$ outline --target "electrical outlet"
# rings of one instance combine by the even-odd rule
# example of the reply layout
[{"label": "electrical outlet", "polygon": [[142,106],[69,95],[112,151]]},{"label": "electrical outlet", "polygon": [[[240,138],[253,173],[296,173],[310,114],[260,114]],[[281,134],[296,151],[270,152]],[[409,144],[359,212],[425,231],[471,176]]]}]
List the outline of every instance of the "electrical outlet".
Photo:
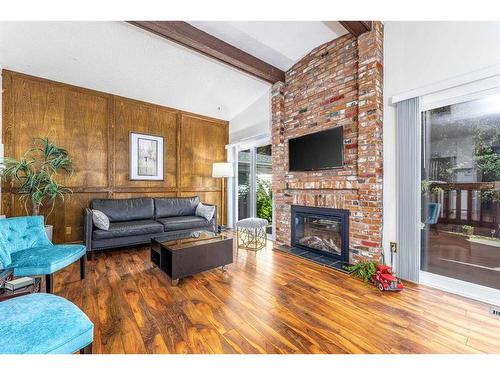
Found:
[{"label": "electrical outlet", "polygon": [[397,243],[395,242],[390,242],[390,249],[392,253],[397,253],[398,248],[397,247]]},{"label": "electrical outlet", "polygon": [[72,227],[66,227],[66,232],[65,230],[66,235],[70,235],[72,231],[71,228]]}]

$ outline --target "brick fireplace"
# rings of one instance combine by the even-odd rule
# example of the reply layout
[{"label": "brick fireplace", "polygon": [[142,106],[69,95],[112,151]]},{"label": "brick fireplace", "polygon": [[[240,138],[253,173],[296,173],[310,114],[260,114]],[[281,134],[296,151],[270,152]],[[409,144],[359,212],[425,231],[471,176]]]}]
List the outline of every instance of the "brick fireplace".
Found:
[{"label": "brick fireplace", "polygon": [[[278,244],[291,246],[291,206],[325,207],[349,211],[349,262],[364,259],[380,260],[382,250],[382,215],[383,151],[382,135],[383,93],[383,24],[374,21],[372,30],[356,38],[351,35],[345,35],[316,48],[286,72],[285,82],[274,84],[272,93],[273,191],[275,202],[276,240]],[[344,168],[305,172],[288,172],[288,139],[338,126],[343,126],[344,146]]]}]

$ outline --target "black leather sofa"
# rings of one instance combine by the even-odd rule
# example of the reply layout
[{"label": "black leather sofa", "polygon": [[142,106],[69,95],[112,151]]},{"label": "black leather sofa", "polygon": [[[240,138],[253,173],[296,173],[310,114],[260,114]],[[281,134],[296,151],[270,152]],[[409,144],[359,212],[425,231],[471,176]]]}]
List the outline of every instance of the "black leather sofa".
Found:
[{"label": "black leather sofa", "polygon": [[[144,198],[122,199],[96,199],[91,201],[90,208],[86,208],[84,216],[85,242],[88,255],[91,251],[136,245],[149,244],[152,237],[156,237],[168,233],[174,234],[198,230],[217,231],[217,206],[213,218],[210,222],[203,217],[195,216],[196,207],[200,201],[199,197],[187,197],[185,198]],[[92,215],[92,208],[101,211],[107,215],[110,221],[110,227],[107,231],[96,228],[93,224]]]}]

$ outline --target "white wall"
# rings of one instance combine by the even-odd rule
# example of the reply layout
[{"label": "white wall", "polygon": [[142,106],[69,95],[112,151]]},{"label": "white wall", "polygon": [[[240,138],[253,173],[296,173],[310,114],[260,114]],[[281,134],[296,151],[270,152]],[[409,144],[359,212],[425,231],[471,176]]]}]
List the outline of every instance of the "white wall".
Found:
[{"label": "white wall", "polygon": [[388,259],[389,242],[396,240],[396,180],[396,139],[395,108],[390,103],[391,96],[495,65],[500,64],[500,22],[384,22],[384,149],[384,248]]},{"label": "white wall", "polygon": [[230,143],[234,143],[246,138],[264,134],[271,134],[271,91],[270,90],[260,97],[244,110],[234,117],[229,123],[229,137]]}]

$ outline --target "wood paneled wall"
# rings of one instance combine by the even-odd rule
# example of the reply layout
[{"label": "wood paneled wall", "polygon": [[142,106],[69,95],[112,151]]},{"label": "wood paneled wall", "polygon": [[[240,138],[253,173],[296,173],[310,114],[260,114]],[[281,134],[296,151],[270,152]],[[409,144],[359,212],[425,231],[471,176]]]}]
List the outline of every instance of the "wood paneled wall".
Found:
[{"label": "wood paneled wall", "polygon": [[[3,69],[3,137],[5,156],[19,158],[30,148],[35,137],[48,137],[58,145],[69,150],[75,164],[75,175],[62,178],[61,182],[72,189],[74,193],[65,203],[57,205],[47,222],[54,225],[54,242],[74,242],[83,240],[83,210],[93,198],[126,198],[147,196],[156,197],[163,196],[167,197],[199,195],[203,202],[221,205],[221,181],[211,177],[212,163],[226,160],[225,146],[228,142],[228,122],[173,109],[9,71]],[[164,181],[133,181],[129,179],[129,133],[133,132],[164,136]],[[2,212],[8,216],[26,215],[16,193],[9,185],[2,184]],[[225,219],[226,213],[219,212],[219,220]]]}]

